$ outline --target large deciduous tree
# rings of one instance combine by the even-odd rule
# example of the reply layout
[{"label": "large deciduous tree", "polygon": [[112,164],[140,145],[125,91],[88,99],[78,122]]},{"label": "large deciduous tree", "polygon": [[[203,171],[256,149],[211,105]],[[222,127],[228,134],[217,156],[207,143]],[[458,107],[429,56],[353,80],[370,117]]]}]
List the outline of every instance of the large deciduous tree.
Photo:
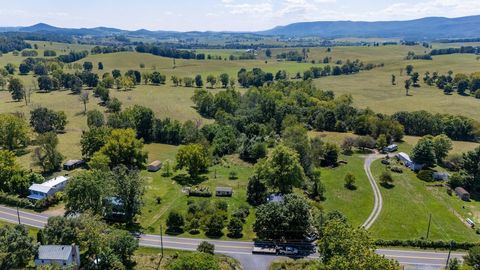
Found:
[{"label": "large deciduous tree", "polygon": [[255,165],[255,174],[270,187],[277,190],[282,193],[286,194],[292,192],[293,187],[298,187],[302,185],[306,178],[303,168],[300,163],[299,156],[294,150],[283,145],[279,145],[273,150],[271,155]]},{"label": "large deciduous tree", "polygon": [[136,132],[132,129],[114,129],[109,136],[105,144],[99,151],[100,153],[104,155],[110,159],[110,166],[111,168],[115,167],[119,165],[124,165],[132,170],[133,168],[144,169],[148,154],[143,149],[143,140],[136,138]]},{"label": "large deciduous tree", "polygon": [[10,114],[0,114],[0,147],[9,150],[13,150],[26,147],[29,141],[29,134],[30,130],[27,123],[24,119],[14,115]]},{"label": "large deciduous tree", "polygon": [[29,236],[26,228],[22,225],[10,226],[7,225],[0,228],[0,269],[11,269],[22,268],[27,265],[29,261],[33,258],[37,251],[37,246],[33,243],[33,239]]},{"label": "large deciduous tree", "polygon": [[197,144],[189,144],[181,147],[177,153],[176,158],[176,168],[181,169],[185,168],[189,174],[192,179],[196,179],[202,173],[206,172],[210,163],[210,157],[207,149],[203,145]]},{"label": "large deciduous tree", "polygon": [[56,133],[51,132],[47,132],[38,136],[36,140],[37,147],[35,148],[32,156],[34,163],[38,165],[42,168],[44,172],[50,172],[55,171],[60,169],[61,164],[63,157],[61,153],[57,151],[58,142],[58,138]]},{"label": "large deciduous tree", "polygon": [[295,194],[290,194],[285,196],[284,200],[281,202],[266,203],[258,207],[256,213],[256,220],[253,226],[253,228],[259,238],[267,240],[290,239],[303,239],[312,224],[310,209],[310,207],[306,200],[300,196]]}]

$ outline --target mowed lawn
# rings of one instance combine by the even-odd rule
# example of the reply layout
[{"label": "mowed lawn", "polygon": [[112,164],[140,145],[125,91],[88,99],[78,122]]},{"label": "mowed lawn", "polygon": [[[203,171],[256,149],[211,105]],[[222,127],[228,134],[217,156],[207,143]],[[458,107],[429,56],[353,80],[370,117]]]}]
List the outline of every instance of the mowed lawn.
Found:
[{"label": "mowed lawn", "polygon": [[[429,239],[434,240],[442,240],[446,241],[450,240],[471,242],[480,240],[480,237],[476,234],[474,230],[465,225],[460,218],[456,216],[449,200],[445,200],[443,196],[438,195],[438,193],[446,193],[446,188],[441,186],[435,186],[435,183],[427,183],[420,180],[411,171],[405,170],[403,174],[393,174],[394,178],[394,187],[390,189],[379,186],[383,197],[383,209],[378,219],[370,229],[371,234],[374,238],[385,239],[418,239],[422,237],[426,237],[430,213],[432,217]],[[379,161],[375,161],[372,167],[372,171],[377,181],[380,175],[385,169],[384,165]]]},{"label": "mowed lawn", "polygon": [[[342,156],[341,159],[345,160],[349,163],[332,169],[328,168],[322,168],[321,173],[321,180],[324,184],[326,189],[325,200],[322,204],[323,207],[327,212],[337,210],[343,213],[348,219],[353,226],[360,226],[366,220],[373,208],[374,204],[373,190],[372,189],[363,168],[364,160],[363,156],[359,155],[352,156]],[[355,184],[357,188],[356,190],[350,190],[344,187],[344,176],[349,173],[355,174],[356,180]]]},{"label": "mowed lawn", "polygon": [[[186,192],[182,192],[182,186],[171,177],[162,177],[162,170],[154,173],[144,172],[143,175],[146,179],[147,186],[144,198],[144,206],[139,220],[142,227],[146,233],[159,233],[161,223],[166,230],[166,220],[170,211],[176,211],[185,216],[187,213],[187,204],[188,200],[196,201],[207,200],[213,203],[220,200],[227,202],[229,215],[240,206],[246,206],[250,207],[246,201],[246,189],[249,176],[253,173],[252,166],[241,161],[235,156],[226,156],[220,163],[209,168],[209,172],[205,176],[209,179],[199,184],[208,188],[214,195],[209,198],[188,197]],[[176,153],[179,147],[167,145],[154,144],[146,146],[146,150],[149,151],[149,159],[152,160],[158,159],[163,161],[168,160],[174,162]],[[254,209],[250,208],[250,214],[244,226],[244,230],[243,239],[254,239],[254,234],[252,230],[252,225],[255,219]],[[220,198],[215,196],[215,187],[233,187],[233,196]],[[205,237],[202,230],[202,234],[192,235],[187,232],[180,235],[186,237]],[[236,172],[239,179],[233,180],[229,179],[230,172]],[[222,239],[228,239],[226,228]],[[161,203],[157,204],[157,197],[161,198]],[[185,172],[177,171],[174,176]]]}]

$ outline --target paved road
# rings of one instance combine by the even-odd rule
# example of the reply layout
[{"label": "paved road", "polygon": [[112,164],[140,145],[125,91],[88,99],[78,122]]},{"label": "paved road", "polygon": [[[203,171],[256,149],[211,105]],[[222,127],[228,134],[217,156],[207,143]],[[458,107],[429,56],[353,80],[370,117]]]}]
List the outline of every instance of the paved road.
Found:
[{"label": "paved road", "polygon": [[376,220],[380,214],[382,209],[383,203],[383,199],[379,188],[372,174],[370,169],[372,162],[379,158],[379,155],[375,154],[371,154],[366,157],[364,164],[364,169],[373,190],[374,194],[374,207],[371,213],[367,219],[362,225],[367,231],[371,227]]},{"label": "paved road", "polygon": [[[241,262],[245,270],[254,270],[267,269],[271,262],[282,257],[265,255],[256,255],[251,253],[253,246],[253,242],[240,241],[208,240],[207,241],[214,244],[216,252],[234,257]],[[378,249],[377,253],[398,261],[402,264],[407,265],[406,269],[439,269],[446,264],[447,253],[443,252],[425,251],[392,250],[388,249]],[[182,250],[195,250],[199,243],[206,239],[199,239],[165,236],[163,236],[163,248]],[[40,228],[44,227],[47,221],[48,215],[32,213],[21,210],[19,211],[21,223],[30,226]],[[17,210],[8,207],[0,206],[0,219],[12,223],[18,223]],[[161,247],[161,240],[159,235],[142,235],[139,242],[140,246]],[[452,257],[460,258],[465,254],[457,253],[452,253]],[[319,254],[310,256],[315,259]]]}]

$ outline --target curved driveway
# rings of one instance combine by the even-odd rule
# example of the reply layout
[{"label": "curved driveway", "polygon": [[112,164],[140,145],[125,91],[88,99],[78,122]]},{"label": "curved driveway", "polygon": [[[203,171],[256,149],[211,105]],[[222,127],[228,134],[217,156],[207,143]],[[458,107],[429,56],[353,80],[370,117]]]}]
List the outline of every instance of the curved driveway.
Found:
[{"label": "curved driveway", "polygon": [[[207,241],[215,244],[215,253],[225,254],[235,258],[240,262],[245,270],[260,270],[267,269],[273,260],[283,258],[278,256],[252,254],[254,243],[249,241],[234,241],[203,239],[185,238],[181,237],[163,236],[163,243],[164,248],[180,250],[188,250],[195,251],[200,241]],[[447,253],[430,251],[377,249],[376,252],[388,258],[397,260],[400,264],[414,266],[414,269],[441,269],[446,263],[447,257]],[[20,210],[18,213],[22,224],[38,228],[43,228],[46,224],[49,216]],[[0,220],[6,221],[12,223],[18,223],[17,209],[8,207],[0,206]],[[159,235],[141,235],[138,243],[142,246],[146,246],[160,248],[162,242]],[[367,157],[365,163],[367,174],[371,176],[370,165],[377,157],[373,155]],[[376,207],[375,214],[371,215],[369,225],[371,225],[378,215],[380,208]],[[461,259],[464,254],[458,253],[452,253],[452,258],[457,258]],[[318,258],[318,253],[309,257],[312,258]],[[382,205],[377,203],[376,205]]]},{"label": "curved driveway", "polygon": [[379,188],[371,171],[371,163],[380,157],[377,153],[366,156],[364,164],[364,169],[374,193],[374,207],[371,213],[367,219],[362,225],[367,231],[370,228],[379,216],[382,209],[383,203],[383,199]]}]

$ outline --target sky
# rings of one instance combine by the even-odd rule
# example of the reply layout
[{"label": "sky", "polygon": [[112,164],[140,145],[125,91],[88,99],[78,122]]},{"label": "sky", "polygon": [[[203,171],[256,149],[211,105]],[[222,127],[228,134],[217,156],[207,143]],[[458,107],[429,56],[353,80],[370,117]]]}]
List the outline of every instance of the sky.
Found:
[{"label": "sky", "polygon": [[400,1],[384,0],[204,0],[67,0],[35,0],[7,1],[3,0],[0,6],[0,26],[27,26],[42,22],[56,26],[73,28],[105,26],[131,30],[143,29],[156,30],[199,31],[253,31],[270,29],[276,26],[297,22],[335,20],[376,21],[413,19],[431,16],[456,17],[472,15],[480,15],[480,0],[404,0]]}]

